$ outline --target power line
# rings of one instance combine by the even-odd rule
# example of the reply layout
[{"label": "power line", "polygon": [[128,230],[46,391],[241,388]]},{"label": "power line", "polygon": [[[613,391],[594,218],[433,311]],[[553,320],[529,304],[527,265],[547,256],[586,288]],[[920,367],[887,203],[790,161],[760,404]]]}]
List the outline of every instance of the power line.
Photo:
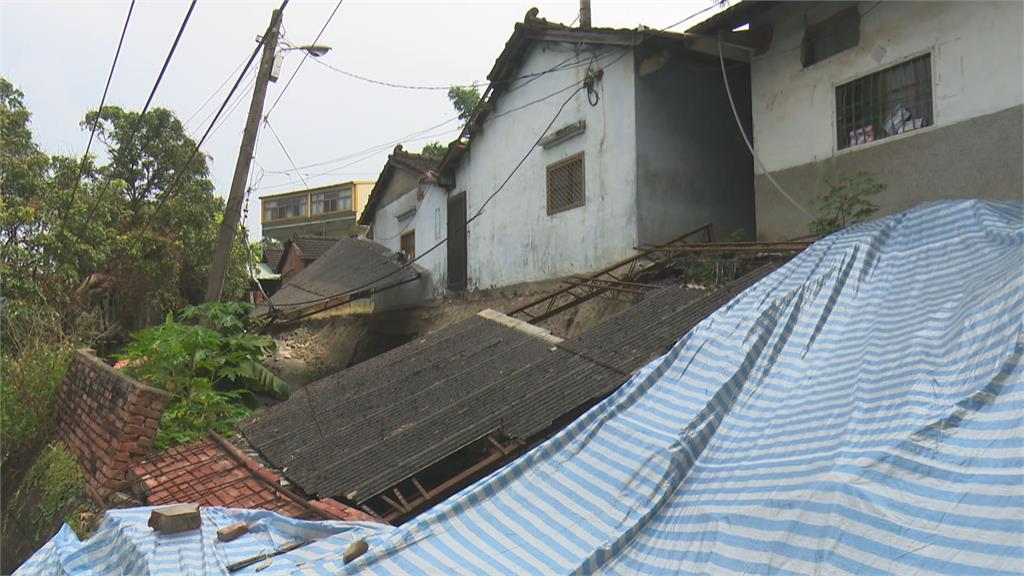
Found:
[{"label": "power line", "polygon": [[[128,138],[119,148],[120,154],[133,143],[142,125],[142,121],[161,83],[165,73],[174,54],[195,7],[197,0],[192,0],[159,73],[142,110],[136,119]],[[101,196],[97,195],[87,213],[92,214],[98,206]],[[97,120],[102,114],[102,109],[97,112]]]},{"label": "power line", "polygon": [[[335,158],[319,162],[298,166],[297,169],[306,169],[319,167],[337,163],[373,151],[384,149],[392,148],[396,145],[414,137],[419,136],[429,131],[434,130],[458,120],[458,116],[453,116],[438,124],[417,131],[395,139]],[[287,170],[268,170],[268,174],[285,173],[290,172]]]},{"label": "power line", "polygon": [[[460,228],[459,233],[464,232],[470,224],[482,215],[488,203],[502,191],[537,147],[550,130],[568,103],[581,91],[588,89],[588,85],[583,83],[565,99],[539,136],[502,182],[485,200],[477,210]],[[361,291],[403,271],[435,250],[445,244],[448,240],[447,236],[431,247],[391,272],[382,275],[375,279],[350,290],[308,301],[290,303],[278,306],[278,308],[305,306],[325,302]]]},{"label": "power line", "polygon": [[[478,88],[487,86],[489,82],[475,82],[464,84],[432,85],[420,85],[392,82],[375,79],[344,70],[317,58],[314,62],[333,71],[352,78],[372,84],[393,88],[420,91],[447,91],[453,88]],[[576,57],[575,53],[565,60],[546,70],[515,77],[498,82],[498,84],[509,84],[516,81],[526,79],[533,79],[557,71],[580,67],[587,64],[578,62],[566,67],[566,63]]]},{"label": "power line", "polygon": [[[267,111],[264,115],[266,119],[273,111],[305,62],[310,55],[308,51],[304,51],[302,59],[291,75],[283,88]],[[335,6],[312,43],[312,45],[316,45],[339,9],[344,0],[338,0]]]},{"label": "power line", "polygon": [[713,2],[708,6],[682,19],[659,30],[661,32],[667,31],[711,10],[721,7],[718,2]]},{"label": "power line", "polygon": [[142,117],[144,116],[150,105],[174,54],[198,0],[192,0],[172,45],[162,66],[156,81],[137,120],[137,124],[141,124]]},{"label": "power line", "polygon": [[91,128],[86,148],[79,166],[78,174],[71,192],[70,200],[61,211],[59,237],[63,238],[66,221],[65,212],[73,206],[84,171],[90,149],[100,122],[101,113],[104,106],[112,79],[119,57],[134,8],[135,0],[132,0],[127,13],[112,63],[110,67],[95,119]]},{"label": "power line", "polygon": [[741,121],[731,93],[730,86],[728,81],[722,48],[722,40],[720,35],[718,41],[718,53],[723,81],[730,106],[739,131],[747,147],[755,161],[767,178],[785,198],[809,218],[813,220],[814,216],[789,194],[782,188],[767,169],[756,153],[752,144],[746,133]]},{"label": "power line", "polygon": [[[452,117],[438,124],[407,135],[398,139],[339,157],[311,164],[293,167],[295,170],[311,168],[333,164],[364,154],[371,156],[379,151],[391,148],[396,144],[416,141],[423,138],[414,138],[431,130],[458,120],[458,117]],[[541,72],[520,76],[510,80],[528,79],[524,84],[512,88],[508,92],[514,91],[544,75],[559,71],[592,65],[594,61],[577,62],[568,66],[564,65],[578,56],[574,55]],[[491,115],[491,118],[498,118],[537,104],[564,92],[577,86],[578,80],[569,85],[539,98],[508,110]],[[329,174],[336,169],[349,166],[357,162],[352,162],[331,170],[311,175],[314,177]],[[293,170],[267,170],[268,174],[289,174]],[[263,189],[287,186],[291,184],[274,184]],[[608,64],[614,64],[626,54],[625,50],[620,56]],[[598,62],[603,58],[612,52],[606,52],[598,55]],[[451,130],[425,137],[430,138],[446,134]]]},{"label": "power line", "polygon": [[[381,152],[383,152],[393,147],[394,143],[387,146],[383,146],[378,149],[369,151],[361,156],[351,161],[324,171],[315,173],[304,173],[307,178],[315,178],[339,173],[338,171],[369,159]],[[439,133],[429,134],[415,138],[402,140],[402,142],[407,143],[433,139],[443,135],[451,133],[456,129],[451,129]],[[294,180],[286,183],[281,183],[265,186],[259,190],[267,190],[295,185]],[[289,175],[292,171],[276,171],[275,174]]]},{"label": "power line", "polygon": [[[222,82],[210,95],[183,123],[185,125],[189,124],[213,99],[230,81],[238,70],[247,63],[244,57],[240,63],[228,74]],[[205,123],[205,119],[209,117],[208,113],[204,118],[200,125]]]},{"label": "power line", "polygon": [[453,85],[415,85],[389,82],[374,79],[347,71],[317,59],[316,63],[340,74],[365,82],[386,87],[409,90],[430,91],[447,91],[454,87],[469,88],[478,88],[482,86],[486,86],[487,82],[476,82],[467,84]]},{"label": "power line", "polygon": [[304,186],[307,190],[309,186],[302,174],[295,166],[295,164],[290,154],[277,133],[269,122],[269,117],[264,117],[264,123],[270,131],[272,135],[277,142],[295,171],[296,175],[301,179]]},{"label": "power line", "polygon": [[[155,216],[161,209],[177,187],[182,175],[186,171],[203,144],[209,136],[215,125],[248,72],[250,67],[262,48],[265,41],[265,33],[253,50],[244,68],[236,80],[231,89],[221,104],[200,140],[196,142],[188,158],[182,166],[176,171],[175,178],[158,202],[151,216]],[[146,220],[138,233],[139,237],[148,227],[151,218]],[[283,0],[277,11],[283,11],[289,0]],[[266,29],[269,33],[270,28]]]}]

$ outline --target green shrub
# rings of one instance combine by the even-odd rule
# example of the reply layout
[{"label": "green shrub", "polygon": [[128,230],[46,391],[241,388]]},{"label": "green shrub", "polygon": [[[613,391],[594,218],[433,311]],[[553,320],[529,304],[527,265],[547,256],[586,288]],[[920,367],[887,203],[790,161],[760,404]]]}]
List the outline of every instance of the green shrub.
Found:
[{"label": "green shrub", "polygon": [[839,174],[838,176],[824,178],[829,190],[811,202],[818,212],[818,217],[809,224],[809,232],[820,237],[827,235],[868,219],[878,210],[878,206],[871,202],[869,198],[880,193],[886,189],[886,185],[876,181],[870,173],[859,172],[855,174]]},{"label": "green shrub", "polygon": [[52,414],[65,372],[77,342],[61,336],[59,321],[40,312],[35,319],[25,318],[12,319],[6,308],[3,320],[3,341],[0,347],[0,436],[3,440],[0,461],[5,463],[11,455],[31,448],[44,439],[52,424]]},{"label": "green shrub", "polygon": [[77,522],[78,513],[86,503],[83,490],[85,485],[84,474],[75,457],[60,442],[48,446],[41,452],[29,470],[19,491],[19,495],[32,494],[38,499],[32,524],[36,527],[38,537],[45,537],[44,532],[54,525],[56,520],[66,521],[74,527]]},{"label": "green shrub", "polygon": [[173,395],[162,419],[154,444],[157,450],[201,438],[209,429],[224,434],[233,434],[239,420],[251,413],[244,403],[255,392],[283,399],[288,397],[289,389],[287,384],[260,363],[275,346],[271,338],[247,332],[253,328],[250,305],[239,303],[207,304],[185,308],[179,315],[179,322],[169,313],[164,323],[135,333],[119,358],[129,361],[127,371],[136,378],[169,391]]}]

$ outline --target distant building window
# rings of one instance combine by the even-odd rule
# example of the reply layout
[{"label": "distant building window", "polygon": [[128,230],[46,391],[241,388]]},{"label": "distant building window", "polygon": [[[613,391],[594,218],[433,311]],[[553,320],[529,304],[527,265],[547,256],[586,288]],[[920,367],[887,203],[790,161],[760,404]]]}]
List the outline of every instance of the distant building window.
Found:
[{"label": "distant building window", "polygon": [[264,221],[271,221],[302,217],[307,217],[306,195],[294,197],[270,200],[265,201],[264,206]]},{"label": "distant building window", "polygon": [[547,214],[552,214],[584,205],[585,201],[585,167],[583,152],[547,166]]},{"label": "distant building window", "polygon": [[401,235],[400,240],[400,250],[407,262],[415,258],[415,230],[411,230]]},{"label": "distant building window", "polygon": [[878,140],[931,125],[933,121],[933,106],[930,55],[925,55],[836,87],[837,147],[842,149]]},{"label": "distant building window", "polygon": [[335,190],[331,191],[313,193],[311,207],[313,216],[314,215],[339,211],[352,211],[352,190]]},{"label": "distant building window", "polygon": [[859,37],[860,15],[856,6],[852,6],[839,12],[819,23],[807,26],[801,47],[801,61],[803,66],[807,67],[812,65],[859,44]]}]

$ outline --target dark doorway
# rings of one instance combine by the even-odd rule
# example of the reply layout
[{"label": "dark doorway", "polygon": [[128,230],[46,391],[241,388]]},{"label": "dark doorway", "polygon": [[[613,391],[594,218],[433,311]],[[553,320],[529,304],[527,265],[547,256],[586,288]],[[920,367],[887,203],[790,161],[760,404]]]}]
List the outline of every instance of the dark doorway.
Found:
[{"label": "dark doorway", "polygon": [[455,290],[461,290],[467,288],[467,249],[466,226],[466,192],[462,192],[449,197],[447,211],[447,266],[448,288]]}]

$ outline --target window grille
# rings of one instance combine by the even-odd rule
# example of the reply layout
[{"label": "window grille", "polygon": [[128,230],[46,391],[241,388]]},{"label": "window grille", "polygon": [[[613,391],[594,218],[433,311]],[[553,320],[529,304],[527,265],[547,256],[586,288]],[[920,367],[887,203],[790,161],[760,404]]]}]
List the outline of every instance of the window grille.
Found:
[{"label": "window grille", "polygon": [[585,166],[583,152],[547,166],[547,214],[552,214],[584,205],[585,201]]},{"label": "window grille", "polygon": [[307,216],[306,200],[306,196],[298,196],[294,197],[264,201],[264,221],[274,221]]},{"label": "window grille", "polygon": [[415,231],[411,230],[401,235],[400,240],[400,252],[405,255],[406,261],[410,261],[415,258]]},{"label": "window grille", "polygon": [[837,148],[842,149],[878,140],[931,125],[933,121],[933,105],[930,55],[924,55],[836,87]]}]

